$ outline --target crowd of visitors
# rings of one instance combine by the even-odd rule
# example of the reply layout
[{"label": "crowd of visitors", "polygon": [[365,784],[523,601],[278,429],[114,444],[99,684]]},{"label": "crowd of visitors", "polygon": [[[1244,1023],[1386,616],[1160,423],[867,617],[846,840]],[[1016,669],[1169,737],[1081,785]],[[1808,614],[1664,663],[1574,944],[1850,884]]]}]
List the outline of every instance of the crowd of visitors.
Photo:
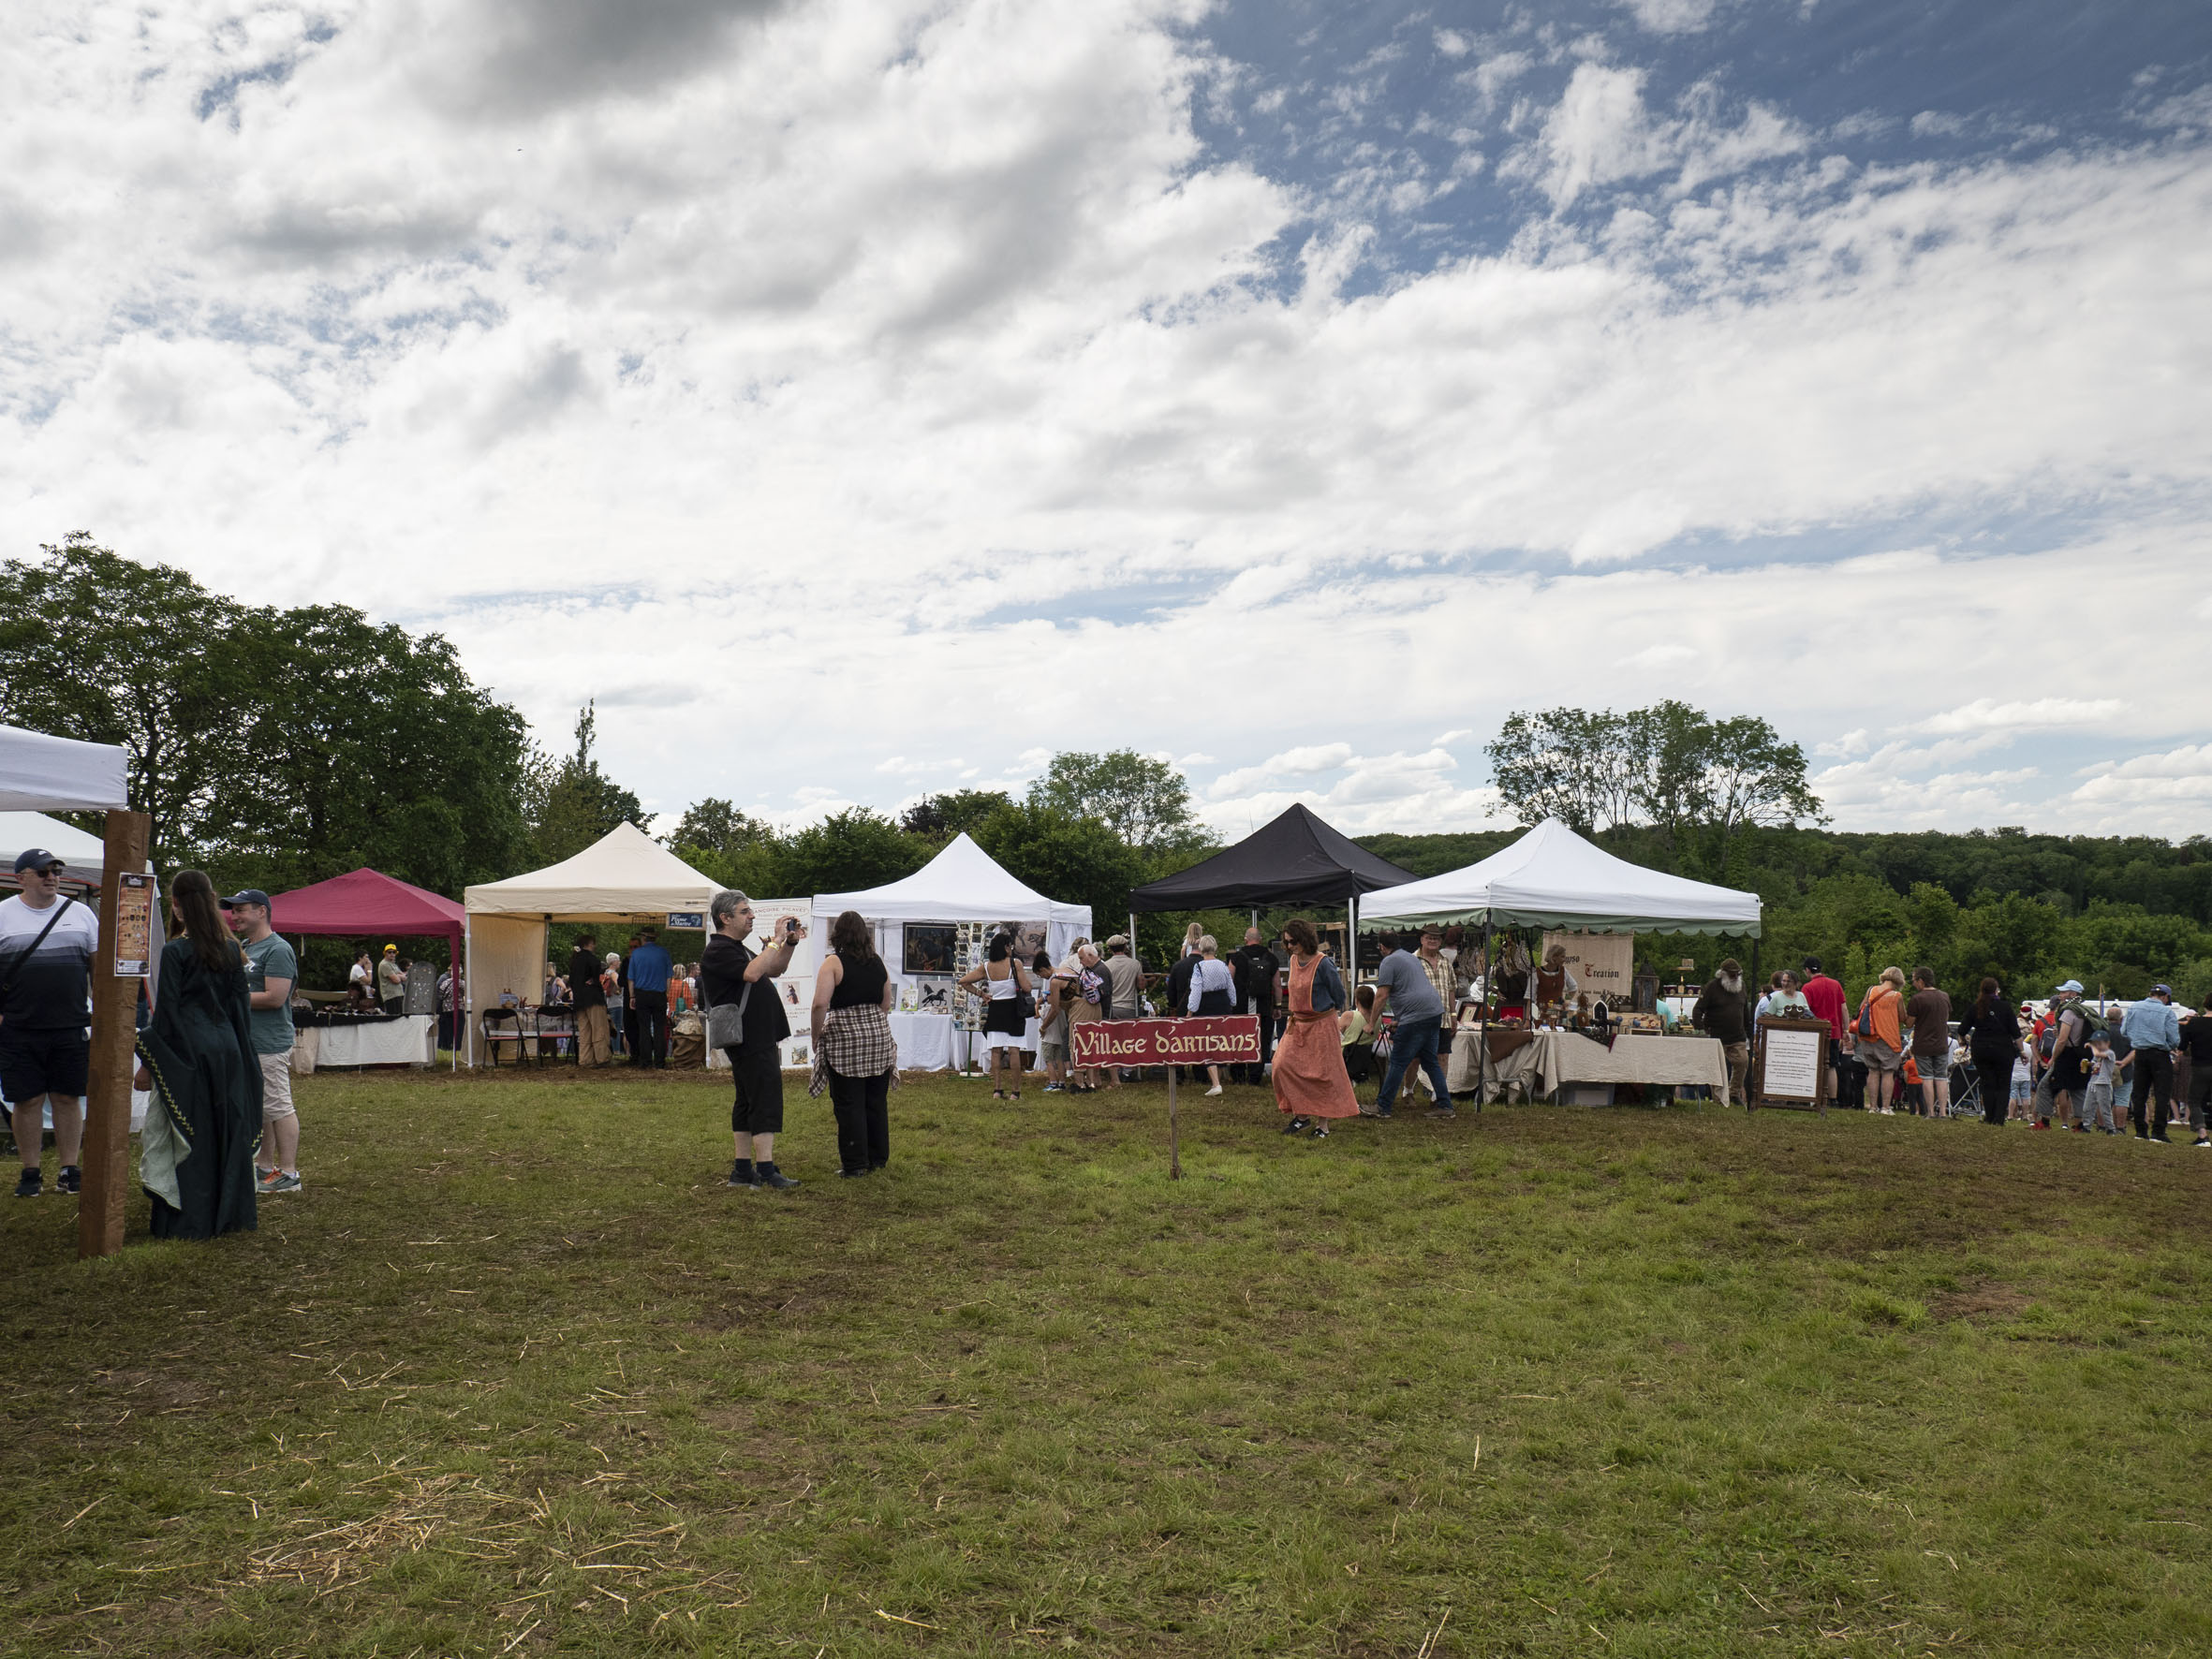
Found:
[{"label": "crowd of visitors", "polygon": [[1823,1020],[1832,1032],[1831,1097],[1840,1106],[1883,1114],[1954,1115],[1954,1074],[1969,1082],[1983,1122],[2117,1135],[2130,1128],[2137,1138],[2166,1144],[2170,1122],[2187,1120],[2198,1147],[2212,1147],[2212,996],[2185,1019],[2174,1005],[2172,989],[2161,982],[2135,1003],[2091,1006],[2078,979],[2055,986],[2045,1007],[2008,1001],[1996,978],[1983,978],[1973,1004],[1954,1020],[1953,1003],[1925,966],[1908,976],[1895,966],[1884,968],[1848,1014],[1844,988],[1808,956],[1798,973],[1778,971],[1747,1017],[1739,965],[1727,960],[1701,991],[1692,1021],[1726,1047],[1731,1102],[1744,1103],[1750,1039],[1766,1018]]}]

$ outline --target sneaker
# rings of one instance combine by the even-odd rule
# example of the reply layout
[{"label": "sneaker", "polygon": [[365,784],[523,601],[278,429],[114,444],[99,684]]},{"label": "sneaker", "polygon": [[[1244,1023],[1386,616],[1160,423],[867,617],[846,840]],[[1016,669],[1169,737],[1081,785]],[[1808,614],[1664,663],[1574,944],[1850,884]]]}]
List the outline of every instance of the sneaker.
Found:
[{"label": "sneaker", "polygon": [[1221,1085],[1216,1084],[1203,1092],[1206,1096],[1217,1096],[1222,1094],[1224,1091]]},{"label": "sneaker", "polygon": [[1454,1108],[1447,1107],[1434,1107],[1429,1111],[1426,1116],[1432,1120],[1456,1120],[1457,1114]]},{"label": "sneaker", "polygon": [[865,1167],[859,1168],[841,1168],[838,1173],[840,1179],[853,1179],[863,1178],[872,1173],[872,1167]]},{"label": "sneaker", "polygon": [[81,1190],[81,1169],[75,1166],[64,1166],[59,1172],[57,1179],[57,1192],[72,1195],[80,1194]]},{"label": "sneaker", "polygon": [[22,1171],[15,1192],[18,1198],[29,1198],[42,1196],[42,1174],[38,1167],[24,1167]]},{"label": "sneaker", "polygon": [[734,1159],[726,1184],[734,1188],[752,1189],[759,1184],[752,1162],[746,1159]]},{"label": "sneaker", "polygon": [[2194,1147],[2202,1148],[2212,1147],[2212,1138],[2200,1137],[2191,1143]]},{"label": "sneaker", "polygon": [[1394,1108],[1379,1108],[1369,1115],[1380,1120],[1392,1120],[1394,1116]]},{"label": "sneaker", "polygon": [[1311,1132],[1311,1138],[1316,1139],[1328,1138],[1331,1132],[1326,1123],[1322,1123],[1315,1125]]},{"label": "sneaker", "polygon": [[1287,1136],[1296,1136],[1309,1127],[1310,1120],[1304,1116],[1293,1116],[1281,1133]]},{"label": "sneaker", "polygon": [[271,1196],[302,1192],[303,1184],[301,1176],[295,1172],[277,1172],[273,1181],[259,1187],[260,1193]]},{"label": "sneaker", "polygon": [[1058,1083],[1048,1083],[1043,1086],[1041,1093],[1050,1094],[1066,1092],[1064,1086]]},{"label": "sneaker", "polygon": [[258,1192],[265,1194],[273,1191],[280,1171],[274,1168],[256,1167],[256,1186]]},{"label": "sneaker", "polygon": [[755,1163],[755,1172],[758,1185],[777,1190],[789,1190],[797,1188],[802,1184],[799,1181],[783,1175],[773,1162],[767,1163]]},{"label": "sneaker", "polygon": [[2079,1133],[2090,1133],[2088,1125],[2078,1123],[2072,1126],[2072,1132]]}]

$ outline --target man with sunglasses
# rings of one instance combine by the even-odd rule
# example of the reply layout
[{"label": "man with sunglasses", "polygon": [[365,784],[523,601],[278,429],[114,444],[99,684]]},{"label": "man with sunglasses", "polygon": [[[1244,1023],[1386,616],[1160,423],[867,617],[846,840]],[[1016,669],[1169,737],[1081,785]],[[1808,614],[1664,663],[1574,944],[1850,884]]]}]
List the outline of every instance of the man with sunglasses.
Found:
[{"label": "man with sunglasses", "polygon": [[13,1129],[22,1167],[16,1193],[20,1198],[40,1196],[45,1108],[52,1107],[59,1162],[58,1191],[74,1194],[81,1190],[80,1158],[89,1053],[87,1026],[90,966],[99,940],[95,910],[60,894],[63,860],[43,847],[22,851],[14,864],[21,893],[0,902],[0,1089],[14,1105]]}]

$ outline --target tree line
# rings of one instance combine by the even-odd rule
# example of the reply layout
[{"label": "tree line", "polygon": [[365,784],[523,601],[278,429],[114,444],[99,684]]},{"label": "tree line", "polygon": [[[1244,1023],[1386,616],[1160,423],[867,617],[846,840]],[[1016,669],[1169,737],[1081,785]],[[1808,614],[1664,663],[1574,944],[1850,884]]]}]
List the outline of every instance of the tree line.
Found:
[{"label": "tree line", "polygon": [[[254,607],[211,592],[181,569],[134,563],[78,534],[0,568],[18,603],[0,618],[0,721],[125,747],[133,797],[151,816],[160,866],[200,865],[224,884],[286,889],[366,865],[445,894],[572,856],[624,821],[646,824],[642,802],[601,764],[593,706],[579,709],[569,745],[557,755],[534,744],[519,712],[473,682],[450,644],[336,606]],[[1717,717],[1675,700],[1621,713],[1562,708],[1512,713],[1487,749],[1505,807],[1525,825],[1556,814],[1630,861],[1759,891],[1766,907],[1766,965],[1818,953],[1857,987],[1885,964],[1933,966],[1955,995],[1993,971],[2015,995],[2040,994],[2068,976],[2132,997],[2161,976],[2192,999],[2212,985],[2212,842],[2034,835],[2018,829],[1870,836],[1829,831],[1801,749],[1757,716]],[[1126,750],[1059,754],[1024,791],[962,789],[923,798],[894,816],[859,806],[794,830],[778,830],[718,798],[693,802],[662,839],[712,879],[774,899],[864,888],[911,874],[962,831],[1031,888],[1092,908],[1099,932],[1115,932],[1132,888],[1187,867],[1215,849],[1181,774],[1164,761]],[[1424,836],[1370,835],[1362,844],[1421,875],[1472,863],[1523,832],[1519,829]],[[1643,961],[1672,976],[1681,961],[1746,953],[1730,941],[1649,937],[1639,944]],[[1149,962],[1162,961],[1186,917],[1141,918],[1139,942]],[[1198,918],[1228,943],[1246,918],[1221,911]]]}]

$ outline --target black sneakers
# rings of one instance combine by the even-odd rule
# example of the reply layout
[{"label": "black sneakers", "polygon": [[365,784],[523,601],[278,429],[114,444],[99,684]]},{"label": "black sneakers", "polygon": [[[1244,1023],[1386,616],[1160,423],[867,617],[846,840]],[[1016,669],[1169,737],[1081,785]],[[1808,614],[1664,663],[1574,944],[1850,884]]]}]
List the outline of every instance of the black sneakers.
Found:
[{"label": "black sneakers", "polygon": [[81,1175],[78,1166],[65,1166],[60,1169],[57,1179],[57,1191],[64,1194],[76,1195],[81,1192]]},{"label": "black sneakers", "polygon": [[42,1196],[42,1177],[39,1167],[23,1167],[14,1193],[20,1198],[29,1198]]},{"label": "black sneakers", "polygon": [[1305,1131],[1309,1126],[1310,1119],[1301,1115],[1291,1118],[1282,1133],[1287,1136],[1295,1136]]},{"label": "black sneakers", "polygon": [[730,1187],[750,1189],[759,1184],[752,1162],[747,1159],[734,1159],[727,1183]]},{"label": "black sneakers", "polygon": [[777,1190],[787,1190],[798,1188],[802,1183],[797,1180],[784,1176],[773,1162],[755,1164],[756,1184]]}]

